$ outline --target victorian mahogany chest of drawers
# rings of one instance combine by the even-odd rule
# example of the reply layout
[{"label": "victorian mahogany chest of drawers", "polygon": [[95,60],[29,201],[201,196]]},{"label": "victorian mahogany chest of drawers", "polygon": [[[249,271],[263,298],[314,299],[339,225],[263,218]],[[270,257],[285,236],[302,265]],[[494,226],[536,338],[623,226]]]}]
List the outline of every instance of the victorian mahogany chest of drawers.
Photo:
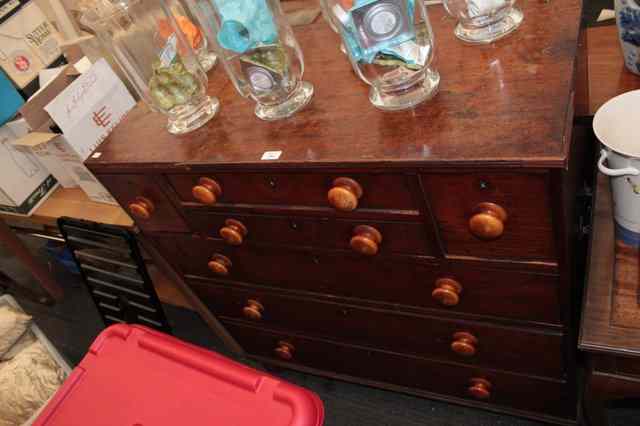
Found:
[{"label": "victorian mahogany chest of drawers", "polygon": [[[221,99],[222,109],[214,120],[191,134],[175,137],[164,130],[165,118],[140,104],[102,145],[87,165],[135,219],[138,227],[249,355],[263,362],[458,403],[561,423],[575,422],[576,413],[573,245],[574,195],[580,182],[581,142],[572,136],[574,79],[581,4],[575,0],[524,3],[525,22],[513,36],[489,46],[466,46],[453,37],[454,20],[446,18],[441,6],[430,7],[438,48],[436,65],[443,79],[438,97],[412,111],[384,114],[368,104],[367,89],[338,50],[339,40],[323,21],[296,29],[306,60],[305,79],[315,84],[316,96],[308,108],[286,121],[267,123],[253,117],[253,103],[238,97],[220,68],[209,74],[210,92]],[[267,151],[277,151],[272,160],[262,160]]]}]

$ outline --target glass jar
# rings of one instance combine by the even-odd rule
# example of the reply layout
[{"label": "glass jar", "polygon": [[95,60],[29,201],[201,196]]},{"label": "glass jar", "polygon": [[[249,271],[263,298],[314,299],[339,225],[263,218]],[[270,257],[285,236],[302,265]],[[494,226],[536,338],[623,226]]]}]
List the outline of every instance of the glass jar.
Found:
[{"label": "glass jar", "polygon": [[440,80],[439,73],[430,66],[434,55],[434,41],[432,29],[424,2],[419,0],[327,0],[335,21],[339,26],[341,35],[356,74],[364,81],[371,86],[369,98],[373,105],[383,110],[400,110],[413,107],[431,98],[437,93]]},{"label": "glass jar", "polygon": [[515,31],[523,21],[523,14],[518,8],[514,7],[515,0],[444,0],[444,6],[448,13],[459,21],[454,31],[455,35],[463,41],[471,43],[484,44],[493,42]]},{"label": "glass jar", "polygon": [[302,53],[294,35],[281,9],[279,0],[212,0],[188,3],[194,16],[196,16],[209,41],[217,46],[218,57],[239,93],[256,101],[255,115],[261,119],[271,121],[291,116],[309,103],[313,96],[314,88],[312,84],[302,80],[304,65]]},{"label": "glass jar", "polygon": [[328,4],[328,0],[319,0],[320,8],[323,18],[334,32],[339,33],[338,25],[334,22],[334,18],[330,11],[330,8]]},{"label": "glass jar", "polygon": [[[319,0],[320,7],[323,18],[329,26],[335,33],[340,34],[339,27],[339,22],[334,22],[335,16],[331,13],[329,3],[328,5],[328,0]],[[346,55],[347,53],[346,49],[343,43],[340,43],[340,51]]]},{"label": "glass jar", "polygon": [[[217,63],[217,58],[214,46],[211,46],[208,42],[201,29],[197,24],[197,20],[192,15],[189,8],[184,5],[187,0],[165,0],[175,18],[178,25],[197,56],[201,66],[205,72],[209,71]],[[208,1],[206,0],[194,0],[197,1]]]},{"label": "glass jar", "polygon": [[170,133],[182,134],[199,128],[216,114],[219,108],[219,99],[209,97],[206,92],[207,78],[194,52],[171,12],[162,0],[100,0],[90,9],[84,12],[82,22],[91,27],[105,48],[111,51],[115,59],[142,99],[155,111],[163,113],[168,116],[167,128]]}]

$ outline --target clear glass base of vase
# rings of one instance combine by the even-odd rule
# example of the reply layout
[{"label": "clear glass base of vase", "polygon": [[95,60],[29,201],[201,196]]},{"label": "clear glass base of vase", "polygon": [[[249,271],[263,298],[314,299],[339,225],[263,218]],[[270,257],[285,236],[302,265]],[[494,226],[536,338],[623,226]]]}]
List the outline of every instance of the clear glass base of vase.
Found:
[{"label": "clear glass base of vase", "polygon": [[280,104],[273,105],[257,104],[255,110],[255,115],[259,118],[266,121],[272,121],[282,119],[290,116],[306,106],[312,99],[314,92],[314,86],[310,83],[305,81],[301,81],[288,99]]},{"label": "clear glass base of vase", "polygon": [[439,73],[431,68],[427,68],[424,79],[416,83],[415,85],[400,92],[383,92],[378,90],[372,86],[370,90],[369,97],[370,102],[376,107],[382,110],[389,111],[397,111],[411,108],[434,97],[438,92],[440,77]]},{"label": "clear glass base of vase", "polygon": [[175,111],[172,110],[167,125],[167,130],[173,134],[182,134],[190,132],[199,128],[215,116],[219,109],[220,105],[218,98],[206,96],[201,103],[196,106],[183,106],[181,110]]},{"label": "clear glass base of vase", "polygon": [[207,72],[215,66],[217,62],[217,55],[213,52],[206,51],[198,53],[198,61],[205,72]]},{"label": "clear glass base of vase", "polygon": [[466,42],[476,44],[488,44],[504,37],[513,32],[519,27],[523,20],[523,13],[517,8],[513,7],[503,18],[498,21],[488,25],[480,27],[464,26],[460,22],[456,27],[454,33],[460,39]]}]

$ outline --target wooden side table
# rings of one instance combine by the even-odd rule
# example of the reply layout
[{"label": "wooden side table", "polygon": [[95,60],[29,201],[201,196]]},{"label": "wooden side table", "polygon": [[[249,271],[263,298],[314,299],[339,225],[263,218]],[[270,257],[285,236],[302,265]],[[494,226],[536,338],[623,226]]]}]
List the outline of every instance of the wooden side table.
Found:
[{"label": "wooden side table", "polygon": [[[588,284],[584,302],[581,333],[578,347],[588,353],[588,367],[584,403],[585,415],[592,425],[607,425],[606,406],[608,401],[624,398],[640,397],[640,314],[638,268],[639,258],[629,258],[629,252],[620,247],[615,251],[614,224],[612,218],[612,204],[608,178],[600,174],[598,178],[597,195],[594,218]],[[620,279],[630,276],[634,279]]]},{"label": "wooden side table", "polygon": [[[587,420],[592,426],[608,424],[606,409],[607,403],[616,399],[640,397],[640,271],[638,257],[631,258],[622,246],[616,249],[611,195],[608,177],[598,174],[587,286],[584,301],[579,348],[587,353],[587,375],[583,406]],[[621,93],[640,88],[640,78],[626,70],[618,43],[616,26],[589,28],[586,33],[588,50],[588,114],[593,115],[602,104]]]},{"label": "wooden side table", "polygon": [[586,30],[588,61],[588,98],[586,102],[588,106],[588,115],[594,115],[598,108],[611,98],[628,91],[640,89],[640,77],[628,71],[625,67],[618,39],[617,29],[615,25],[590,28]]}]

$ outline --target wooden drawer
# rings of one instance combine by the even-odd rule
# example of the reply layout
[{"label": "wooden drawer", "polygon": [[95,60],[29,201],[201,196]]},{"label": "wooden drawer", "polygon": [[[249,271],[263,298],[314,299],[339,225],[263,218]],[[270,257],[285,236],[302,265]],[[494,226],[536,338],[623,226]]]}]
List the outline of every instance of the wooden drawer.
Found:
[{"label": "wooden drawer", "polygon": [[[127,210],[140,228],[146,231],[155,232],[188,232],[188,227],[166,196],[159,184],[162,178],[158,176],[148,175],[118,175],[98,174],[98,178],[101,182],[117,200],[122,207]],[[151,202],[152,207],[147,209],[149,214],[148,218],[144,219],[132,213],[131,204],[139,204],[139,197],[143,197]]]},{"label": "wooden drawer", "polygon": [[216,286],[190,281],[190,286],[215,315],[225,318],[245,320],[271,328],[276,327],[340,340],[347,343],[373,347],[423,357],[557,378],[562,378],[564,373],[562,362],[562,334],[542,332],[517,328],[492,326],[476,322],[452,320],[426,316],[419,316],[383,310],[368,309],[352,305],[339,304],[283,295],[262,289],[234,288],[230,286]]},{"label": "wooden drawer", "polygon": [[[337,343],[251,327],[227,321],[227,328],[249,354],[265,360],[278,360],[293,368],[306,367],[335,374],[339,377],[361,379],[381,385],[387,383],[427,392],[427,396],[437,397],[455,402],[472,401],[489,404],[493,406],[541,413],[562,418],[575,418],[575,401],[566,382],[547,380],[457,364],[436,362],[428,360]],[[490,393],[487,399],[481,401],[469,393],[472,378],[481,378],[490,381]],[[292,344],[292,349],[288,351],[279,342]],[[292,358],[284,362],[281,356],[286,357],[288,352]],[[275,350],[280,347],[279,355]]]},{"label": "wooden drawer", "polygon": [[[356,299],[365,299],[392,305],[399,304],[417,307],[517,319],[554,324],[559,324],[560,318],[556,276],[509,270],[480,268],[473,262],[453,262],[443,265],[434,260],[417,263],[405,258],[368,257],[344,251],[328,252],[316,252],[308,250],[293,250],[254,246],[230,247],[220,241],[180,235],[172,235],[164,237],[156,237],[155,241],[166,257],[186,275],[233,282],[243,282],[298,291]],[[456,306],[442,306],[431,296],[439,279],[453,277],[462,287]],[[215,275],[207,265],[215,254],[222,254],[232,262],[227,276]]]},{"label": "wooden drawer", "polygon": [[[553,212],[549,197],[550,189],[547,174],[503,173],[496,172],[486,173],[477,172],[458,174],[449,173],[435,174],[422,174],[421,179],[440,229],[447,253],[453,255],[472,256],[484,258],[494,258],[557,261],[552,220]],[[506,221],[496,217],[490,206],[481,203],[492,203],[502,207],[506,215]],[[472,233],[470,226],[472,220],[478,234],[483,233],[487,239],[480,238]],[[495,236],[500,230],[502,225],[502,232],[500,236]]]},{"label": "wooden drawer", "polygon": [[168,178],[182,201],[188,203],[198,203],[192,193],[194,186],[198,185],[200,178],[205,177],[215,180],[221,188],[221,194],[217,199],[218,204],[277,205],[319,207],[330,207],[328,200],[328,192],[333,186],[334,179],[341,177],[348,177],[355,180],[362,187],[362,193],[356,208],[363,209],[419,210],[418,206],[413,198],[410,183],[417,177],[399,174],[358,174],[284,173],[219,173],[184,174],[169,175]]},{"label": "wooden drawer", "polygon": [[236,236],[243,235],[237,224],[228,224],[229,220],[239,221],[248,232],[242,239],[242,244],[257,242],[258,243],[305,246],[317,246],[327,248],[351,250],[350,241],[357,233],[359,225],[373,226],[381,235],[381,241],[378,245],[366,232],[359,239],[368,243],[367,247],[377,247],[378,254],[395,253],[422,255],[436,255],[437,251],[433,233],[427,230],[423,224],[407,222],[356,221],[327,218],[310,218],[291,216],[275,216],[228,214],[216,214],[208,212],[189,211],[184,215],[192,230],[214,238],[221,238],[221,229],[233,233],[231,237],[236,244],[240,241]]},{"label": "wooden drawer", "polygon": [[615,356],[616,372],[619,374],[640,377],[640,358],[626,357],[619,356]]}]

